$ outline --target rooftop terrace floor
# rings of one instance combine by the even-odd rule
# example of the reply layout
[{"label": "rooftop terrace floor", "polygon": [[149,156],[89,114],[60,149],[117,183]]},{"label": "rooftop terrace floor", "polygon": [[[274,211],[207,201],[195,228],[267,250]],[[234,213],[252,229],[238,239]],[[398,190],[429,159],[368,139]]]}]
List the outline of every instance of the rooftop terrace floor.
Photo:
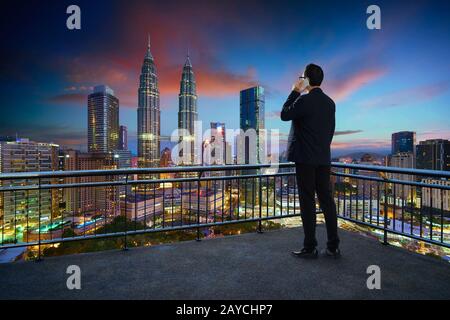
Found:
[{"label": "rooftop terrace floor", "polygon": [[[342,258],[338,260],[321,257],[316,260],[302,260],[291,255],[290,251],[301,247],[302,228],[292,228],[258,234],[254,233],[206,240],[199,242],[191,241],[120,251],[109,251],[48,258],[39,263],[31,262],[19,262],[0,265],[0,299],[432,299],[450,299],[450,264],[434,258],[413,253],[397,247],[385,246],[377,241],[340,229]],[[74,264],[81,267],[81,290],[68,290],[66,286],[66,267]],[[381,290],[369,290],[365,284],[368,276],[366,272],[368,265],[378,265],[381,269]],[[326,235],[324,226],[318,225],[319,246],[324,247]]]}]

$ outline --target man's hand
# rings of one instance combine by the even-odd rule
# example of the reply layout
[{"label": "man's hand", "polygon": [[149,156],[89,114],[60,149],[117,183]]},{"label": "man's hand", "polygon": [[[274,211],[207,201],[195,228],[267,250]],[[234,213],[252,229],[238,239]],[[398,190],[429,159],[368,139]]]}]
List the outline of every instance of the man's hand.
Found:
[{"label": "man's hand", "polygon": [[304,83],[304,79],[299,79],[293,84],[292,89],[292,90],[298,92],[298,93],[302,93],[304,91],[303,87],[304,87],[303,81]]}]

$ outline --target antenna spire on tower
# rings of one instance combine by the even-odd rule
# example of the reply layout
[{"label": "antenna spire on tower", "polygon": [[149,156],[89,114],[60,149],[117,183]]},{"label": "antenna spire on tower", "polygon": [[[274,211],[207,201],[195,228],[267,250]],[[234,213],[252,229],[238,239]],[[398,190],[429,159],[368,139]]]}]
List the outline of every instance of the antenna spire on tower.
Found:
[{"label": "antenna spire on tower", "polygon": [[192,66],[190,59],[190,56],[189,47],[187,47],[187,53],[186,57],[185,66]]}]

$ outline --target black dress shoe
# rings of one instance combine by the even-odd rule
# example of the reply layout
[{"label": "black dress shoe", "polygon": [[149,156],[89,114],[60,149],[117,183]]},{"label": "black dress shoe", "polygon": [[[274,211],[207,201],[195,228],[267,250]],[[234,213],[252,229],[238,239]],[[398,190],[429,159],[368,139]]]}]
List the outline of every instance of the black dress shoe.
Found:
[{"label": "black dress shoe", "polygon": [[327,248],[328,249],[324,249],[322,253],[323,253],[324,256],[337,259],[341,257],[341,253],[339,249],[331,250]]},{"label": "black dress shoe", "polygon": [[318,256],[318,252],[316,248],[312,249],[306,249],[304,248],[300,251],[293,251],[292,254],[300,258],[311,259],[316,259]]}]

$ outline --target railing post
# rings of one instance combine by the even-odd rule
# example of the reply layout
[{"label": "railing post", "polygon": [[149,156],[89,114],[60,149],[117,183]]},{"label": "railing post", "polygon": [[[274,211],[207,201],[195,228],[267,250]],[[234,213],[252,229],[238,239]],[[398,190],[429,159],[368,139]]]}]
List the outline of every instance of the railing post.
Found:
[{"label": "railing post", "polygon": [[388,224],[387,226],[388,216],[388,186],[387,182],[384,182],[384,213],[383,232],[383,245],[388,245],[388,237],[387,230]]},{"label": "railing post", "polygon": [[196,241],[201,241],[200,234],[200,228],[198,227],[200,223],[200,183],[202,174],[201,170],[198,175],[197,184],[197,229],[196,227],[197,232]]},{"label": "railing post", "polygon": [[127,215],[128,191],[128,174],[126,174],[125,185],[125,201],[124,220],[124,244],[122,250],[124,251],[128,251],[127,240]]},{"label": "railing post", "polygon": [[[38,262],[42,261],[41,254],[41,178],[39,178],[38,181],[38,258],[34,261]],[[26,200],[29,201],[29,199]]]},{"label": "railing post", "polygon": [[259,205],[259,217],[257,233],[263,233],[262,230],[262,193],[261,176],[261,170],[263,169],[260,169],[259,177],[258,178],[259,190],[258,194],[259,200],[258,199]]}]

